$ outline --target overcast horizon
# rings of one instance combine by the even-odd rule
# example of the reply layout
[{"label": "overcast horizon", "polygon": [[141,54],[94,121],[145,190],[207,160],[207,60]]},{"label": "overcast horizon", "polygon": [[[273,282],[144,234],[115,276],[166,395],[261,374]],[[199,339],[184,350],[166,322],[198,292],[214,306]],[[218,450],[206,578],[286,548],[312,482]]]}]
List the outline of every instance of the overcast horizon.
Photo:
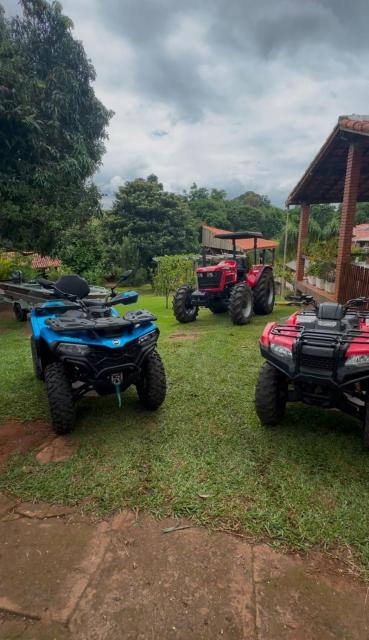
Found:
[{"label": "overcast horizon", "polygon": [[[101,169],[93,179],[106,195],[105,203],[109,204],[115,189],[127,180],[155,173],[167,189],[181,192],[195,182],[200,186],[224,188],[231,198],[249,189],[267,195],[275,205],[281,205],[335,125],[340,114],[369,113],[369,89],[365,72],[369,62],[368,43],[365,33],[369,15],[369,4],[364,0],[356,0],[350,4],[342,0],[259,0],[257,6],[248,0],[204,0],[200,3],[190,0],[183,7],[179,2],[168,0],[63,0],[64,13],[74,21],[74,36],[81,40],[97,72],[95,91],[106,107],[114,111]],[[20,11],[15,0],[0,0],[8,17]]]}]

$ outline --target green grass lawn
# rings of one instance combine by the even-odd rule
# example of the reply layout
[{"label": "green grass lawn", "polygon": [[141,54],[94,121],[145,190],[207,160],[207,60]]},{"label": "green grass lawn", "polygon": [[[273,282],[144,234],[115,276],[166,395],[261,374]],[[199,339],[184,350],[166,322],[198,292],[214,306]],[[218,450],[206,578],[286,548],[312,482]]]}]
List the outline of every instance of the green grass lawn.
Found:
[{"label": "green grass lawn", "polygon": [[[148,510],[158,516],[171,514],[190,517],[205,525],[230,529],[301,549],[314,545],[335,549],[350,547],[364,567],[369,564],[369,454],[362,449],[360,428],[355,421],[336,411],[326,412],[300,405],[289,406],[284,422],[278,428],[270,429],[261,427],[254,411],[254,386],[261,360],[257,340],[267,319],[258,316],[246,327],[234,327],[226,314],[214,316],[206,310],[200,312],[198,320],[190,325],[178,325],[162,299],[145,293],[135,307],[147,308],[158,315],[161,332],[159,349],[166,366],[168,382],[167,401],[157,413],[141,409],[133,389],[125,393],[123,410],[118,408],[114,397],[84,399],[80,405],[76,430],[71,437],[82,444],[77,455],[65,462],[40,466],[33,454],[13,457],[1,474],[0,486],[25,499],[78,504],[99,514],[106,514],[125,506]],[[29,343],[22,324],[0,320],[0,355],[0,423],[10,417],[24,420],[47,418],[45,387],[33,377]],[[197,335],[195,340],[172,340],[174,332]],[[282,318],[291,312],[285,307],[277,306],[273,317]]]}]

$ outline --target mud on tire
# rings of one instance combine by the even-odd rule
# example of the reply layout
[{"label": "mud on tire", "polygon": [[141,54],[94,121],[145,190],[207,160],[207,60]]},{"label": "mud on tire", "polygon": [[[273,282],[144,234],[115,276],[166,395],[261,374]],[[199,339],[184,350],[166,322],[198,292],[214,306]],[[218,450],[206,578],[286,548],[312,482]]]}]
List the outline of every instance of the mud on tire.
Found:
[{"label": "mud on tire", "polygon": [[152,351],[146,358],[142,366],[142,371],[140,380],[136,384],[137,392],[141,402],[147,409],[154,410],[158,409],[163,402],[166,396],[166,376],[164,367],[160,356],[157,351]]},{"label": "mud on tire", "polygon": [[253,294],[250,287],[247,284],[243,283],[234,286],[230,296],[228,309],[232,322],[237,325],[244,325],[250,322],[253,314]]},{"label": "mud on tire", "polygon": [[262,424],[272,426],[277,425],[284,416],[287,399],[288,385],[287,377],[272,365],[265,361],[260,370],[256,386],[255,398],[256,412]]},{"label": "mud on tire", "polygon": [[273,273],[271,269],[265,269],[261,275],[257,283],[253,289],[254,303],[254,310],[257,315],[267,315],[273,312],[275,297],[275,289]]},{"label": "mud on tire", "polygon": [[195,321],[198,313],[198,306],[192,306],[190,301],[191,295],[193,290],[191,286],[187,285],[183,285],[177,289],[174,295],[173,300],[172,306],[174,314],[177,320],[181,323],[187,323]]},{"label": "mud on tire", "polygon": [[67,377],[62,363],[51,363],[45,367],[45,379],[52,425],[54,432],[60,435],[67,434],[73,430],[75,422],[75,412],[71,385]]}]

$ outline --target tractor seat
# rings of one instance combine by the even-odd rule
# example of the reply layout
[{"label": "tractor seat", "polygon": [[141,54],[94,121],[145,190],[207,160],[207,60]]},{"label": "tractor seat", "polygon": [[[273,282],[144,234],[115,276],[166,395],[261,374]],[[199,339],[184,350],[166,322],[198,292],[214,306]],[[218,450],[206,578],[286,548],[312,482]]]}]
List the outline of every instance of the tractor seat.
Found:
[{"label": "tractor seat", "polygon": [[236,258],[237,270],[237,276],[238,280],[242,280],[246,275],[248,271],[248,261],[246,257],[242,256],[237,256]]},{"label": "tractor seat", "polygon": [[333,320],[337,321],[342,319],[345,314],[343,305],[338,303],[330,302],[324,302],[319,305],[317,316],[318,319]]}]

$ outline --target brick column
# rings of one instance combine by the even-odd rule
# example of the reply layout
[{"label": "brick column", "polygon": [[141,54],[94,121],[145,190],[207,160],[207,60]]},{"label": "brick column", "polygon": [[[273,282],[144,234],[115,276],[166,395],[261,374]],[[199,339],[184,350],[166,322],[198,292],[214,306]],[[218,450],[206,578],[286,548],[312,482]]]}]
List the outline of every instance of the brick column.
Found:
[{"label": "brick column", "polygon": [[310,205],[302,205],[301,208],[299,224],[299,230],[297,250],[296,267],[296,280],[297,282],[302,280],[304,275],[304,265],[303,250],[303,246],[308,234],[308,230],[310,211]]},{"label": "brick column", "polygon": [[340,226],[339,242],[338,249],[336,267],[336,279],[335,296],[336,300],[341,301],[341,296],[343,288],[343,282],[342,273],[345,264],[350,263],[351,257],[352,234],[355,221],[356,206],[362,156],[362,149],[360,145],[352,143],[349,148],[347,162]]}]

